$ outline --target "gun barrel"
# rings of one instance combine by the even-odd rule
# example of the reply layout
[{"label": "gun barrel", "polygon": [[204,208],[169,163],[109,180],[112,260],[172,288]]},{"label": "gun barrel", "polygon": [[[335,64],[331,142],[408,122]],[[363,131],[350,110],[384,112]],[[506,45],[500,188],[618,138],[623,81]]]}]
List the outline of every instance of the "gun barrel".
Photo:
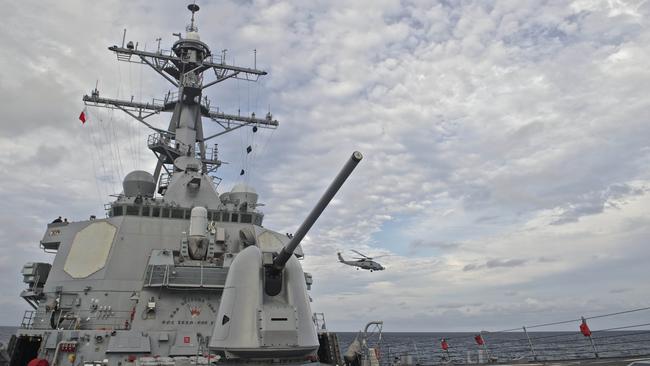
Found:
[{"label": "gun barrel", "polygon": [[359,151],[355,151],[331,184],[327,189],[316,205],[309,214],[300,226],[290,241],[280,252],[275,258],[273,262],[273,266],[277,271],[282,269],[304,237],[333,198],[363,157]]}]

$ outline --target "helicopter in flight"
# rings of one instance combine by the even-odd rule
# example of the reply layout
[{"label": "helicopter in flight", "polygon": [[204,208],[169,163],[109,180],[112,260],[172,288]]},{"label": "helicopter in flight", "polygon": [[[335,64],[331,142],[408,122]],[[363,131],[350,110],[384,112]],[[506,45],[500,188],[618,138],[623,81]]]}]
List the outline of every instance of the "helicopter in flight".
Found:
[{"label": "helicopter in flight", "polygon": [[382,265],[378,263],[373,260],[374,259],[386,256],[387,255],[383,255],[375,257],[369,257],[362,253],[355,250],[351,250],[362,257],[354,257],[355,260],[345,260],[339,251],[337,255],[340,262],[346,265],[357,267],[357,270],[361,268],[362,269],[368,270],[371,272],[376,271],[380,271],[386,269]]}]

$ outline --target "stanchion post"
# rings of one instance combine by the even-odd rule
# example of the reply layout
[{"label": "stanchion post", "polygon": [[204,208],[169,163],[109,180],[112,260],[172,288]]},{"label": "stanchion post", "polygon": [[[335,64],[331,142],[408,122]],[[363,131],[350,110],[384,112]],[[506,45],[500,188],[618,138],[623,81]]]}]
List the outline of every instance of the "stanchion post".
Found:
[{"label": "stanchion post", "polygon": [[580,330],[583,335],[589,338],[589,341],[592,347],[595,357],[595,358],[599,358],[599,354],[595,343],[591,335],[591,331],[588,326],[586,320],[583,316],[581,316],[581,320],[582,322],[580,326]]},{"label": "stanchion post", "polygon": [[522,326],[522,328],[525,334],[528,341],[531,352],[533,356],[534,361],[537,361],[537,355],[531,339],[529,335],[525,326]]},{"label": "stanchion post", "polygon": [[446,356],[448,362],[452,361],[451,360],[450,355],[448,349],[448,344],[445,338],[442,338],[441,341],[441,347],[443,350]]},{"label": "stanchion post", "polygon": [[599,354],[595,343],[592,337],[590,336],[588,337],[594,352],[596,358],[599,358]]},{"label": "stanchion post", "polygon": [[486,353],[488,363],[491,363],[491,358],[485,337],[483,337],[483,331],[480,332],[482,333],[479,333],[481,336],[483,343],[482,345]]},{"label": "stanchion post", "polygon": [[[393,361],[391,357],[391,352],[390,345],[388,345],[387,348],[387,354],[388,352],[386,360],[389,362],[392,362]],[[381,362],[380,363],[381,365]]]},{"label": "stanchion post", "polygon": [[479,334],[475,335],[474,339],[480,348],[482,346],[485,352],[488,362],[489,363],[491,359],[491,358],[487,344],[483,336],[483,333],[487,333],[485,331],[481,331]]},{"label": "stanchion post", "polygon": [[413,345],[415,349],[416,353],[416,357],[417,365],[420,365],[420,362],[419,351],[417,347],[417,345],[414,339],[413,341]]}]

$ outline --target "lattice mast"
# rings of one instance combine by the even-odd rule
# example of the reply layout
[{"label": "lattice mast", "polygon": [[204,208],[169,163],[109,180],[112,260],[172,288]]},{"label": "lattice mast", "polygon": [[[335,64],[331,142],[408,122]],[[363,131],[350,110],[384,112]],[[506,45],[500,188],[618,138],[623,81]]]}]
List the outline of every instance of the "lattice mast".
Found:
[{"label": "lattice mast", "polygon": [[[222,164],[217,157],[216,150],[207,149],[206,142],[216,137],[248,125],[264,128],[276,128],[278,123],[269,112],[264,118],[256,118],[254,113],[248,116],[226,114],[210,107],[210,100],[202,94],[204,90],[230,78],[255,81],[267,72],[253,68],[238,67],[226,64],[223,54],[216,63],[208,46],[200,40],[194,14],[199,10],[199,5],[191,4],[187,7],[192,13],[191,22],[186,28],[185,38],[179,33],[172,34],[179,38],[168,52],[159,48],[155,53],[138,49],[138,45],[130,41],[125,45],[126,29],[121,46],[107,47],[111,51],[115,52],[119,61],[142,64],[146,64],[177,88],[177,92],[168,92],[163,99],[154,99],[150,102],[141,102],[100,97],[97,87],[90,95],[84,95],[83,100],[86,105],[122,110],[130,116],[157,133],[149,137],[148,145],[157,157],[157,165],[154,174],[154,180],[160,184],[159,179],[162,169],[166,170],[169,175],[197,167],[205,174],[213,172]],[[167,130],[158,129],[149,124],[146,119],[161,112],[173,112]],[[205,137],[201,117],[206,117],[217,123],[224,130]],[[212,78],[204,74],[210,70],[215,74]]]}]

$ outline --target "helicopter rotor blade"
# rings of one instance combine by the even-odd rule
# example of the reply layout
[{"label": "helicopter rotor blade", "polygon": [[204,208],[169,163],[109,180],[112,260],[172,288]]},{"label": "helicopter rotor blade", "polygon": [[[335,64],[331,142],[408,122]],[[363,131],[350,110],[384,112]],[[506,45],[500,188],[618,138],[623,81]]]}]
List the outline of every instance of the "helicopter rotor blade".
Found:
[{"label": "helicopter rotor blade", "polygon": [[372,257],[375,259],[384,257],[391,256],[391,254],[385,254],[387,255],[383,255]]},{"label": "helicopter rotor blade", "polygon": [[371,258],[362,253],[353,249],[350,250],[365,258],[369,258],[369,259]]}]

